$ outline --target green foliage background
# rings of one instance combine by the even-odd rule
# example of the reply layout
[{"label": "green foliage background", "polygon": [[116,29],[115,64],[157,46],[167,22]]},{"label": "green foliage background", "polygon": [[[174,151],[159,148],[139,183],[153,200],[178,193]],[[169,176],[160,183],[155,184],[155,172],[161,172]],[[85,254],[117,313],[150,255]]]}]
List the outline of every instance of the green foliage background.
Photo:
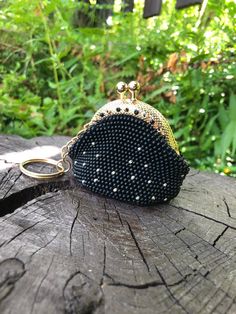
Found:
[{"label": "green foliage background", "polygon": [[[64,134],[72,136],[92,117],[93,113],[110,99],[115,97],[114,87],[119,80],[128,81],[138,79],[142,86],[141,98],[161,111],[169,120],[182,151],[192,166],[202,169],[210,169],[227,174],[235,174],[236,130],[236,89],[235,84],[236,70],[235,43],[236,36],[234,22],[236,15],[236,4],[235,0],[208,1],[206,9],[201,19],[198,6],[178,11],[174,9],[175,1],[164,1],[161,16],[146,20],[142,19],[142,4],[138,3],[135,12],[126,14],[116,11],[112,17],[112,25],[94,28],[75,26],[75,11],[88,11],[88,5],[77,1],[50,0],[7,0],[0,3],[0,133],[20,134],[25,137],[41,135]],[[93,19],[95,10],[89,13]]]}]

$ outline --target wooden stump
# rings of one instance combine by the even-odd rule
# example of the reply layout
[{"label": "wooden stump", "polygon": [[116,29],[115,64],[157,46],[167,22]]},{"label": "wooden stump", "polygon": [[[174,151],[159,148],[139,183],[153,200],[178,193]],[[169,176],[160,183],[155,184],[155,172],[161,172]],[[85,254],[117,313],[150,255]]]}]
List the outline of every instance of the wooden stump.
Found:
[{"label": "wooden stump", "polygon": [[0,306],[0,313],[24,313],[104,313],[119,314],[148,313],[236,313],[236,265],[235,261],[236,243],[236,183],[235,179],[192,170],[186,179],[179,196],[168,205],[162,205],[154,207],[143,207],[133,206],[101,197],[77,186],[70,174],[51,181],[39,181],[28,178],[21,174],[16,163],[28,157],[55,157],[62,145],[67,141],[67,137],[43,137],[27,140],[13,136],[0,136]]}]

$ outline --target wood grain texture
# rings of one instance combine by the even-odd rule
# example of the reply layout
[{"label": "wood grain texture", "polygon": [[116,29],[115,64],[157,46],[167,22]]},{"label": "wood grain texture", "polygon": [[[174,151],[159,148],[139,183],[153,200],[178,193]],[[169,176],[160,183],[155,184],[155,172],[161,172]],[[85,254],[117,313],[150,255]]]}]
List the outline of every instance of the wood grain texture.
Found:
[{"label": "wood grain texture", "polygon": [[29,140],[11,136],[0,136],[0,302],[0,314],[57,313],[131,314],[182,313],[236,313],[236,240],[236,179],[192,170],[185,181],[180,194],[170,204],[146,208],[126,204],[101,197],[77,186],[70,174],[53,181],[38,181],[21,175],[16,162],[35,154],[45,157],[45,152],[53,157],[67,140],[65,137],[37,138]]}]

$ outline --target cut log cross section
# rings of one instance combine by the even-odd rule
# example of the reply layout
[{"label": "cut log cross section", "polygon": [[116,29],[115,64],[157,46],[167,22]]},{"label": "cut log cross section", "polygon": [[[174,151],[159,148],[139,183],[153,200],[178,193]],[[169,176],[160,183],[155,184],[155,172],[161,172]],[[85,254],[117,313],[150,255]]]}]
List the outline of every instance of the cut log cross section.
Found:
[{"label": "cut log cross section", "polygon": [[65,137],[43,137],[27,140],[14,136],[0,136],[0,306],[0,314],[55,313],[110,313],[114,314],[201,313],[236,313],[236,262],[235,258],[236,246],[236,183],[235,179],[193,170],[188,175],[178,196],[168,204],[152,207],[144,207],[132,206],[96,195],[76,185],[71,174],[49,181],[39,181],[25,177],[20,173],[17,163],[26,158],[37,157],[59,157],[59,148],[69,140]]}]

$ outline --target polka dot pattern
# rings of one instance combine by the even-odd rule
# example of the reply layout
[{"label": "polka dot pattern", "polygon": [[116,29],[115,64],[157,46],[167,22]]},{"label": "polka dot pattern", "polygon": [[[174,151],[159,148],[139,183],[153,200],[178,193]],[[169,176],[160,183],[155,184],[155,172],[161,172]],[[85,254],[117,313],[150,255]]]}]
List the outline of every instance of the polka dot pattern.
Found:
[{"label": "polka dot pattern", "polygon": [[92,191],[111,198],[138,205],[149,205],[166,202],[173,198],[178,194],[183,181],[190,168],[182,156],[177,154],[167,143],[164,137],[150,124],[134,116],[118,114],[105,117],[94,125],[90,126],[86,132],[82,134],[76,143],[71,147],[69,155],[73,161],[73,169],[75,177],[78,182]]}]

